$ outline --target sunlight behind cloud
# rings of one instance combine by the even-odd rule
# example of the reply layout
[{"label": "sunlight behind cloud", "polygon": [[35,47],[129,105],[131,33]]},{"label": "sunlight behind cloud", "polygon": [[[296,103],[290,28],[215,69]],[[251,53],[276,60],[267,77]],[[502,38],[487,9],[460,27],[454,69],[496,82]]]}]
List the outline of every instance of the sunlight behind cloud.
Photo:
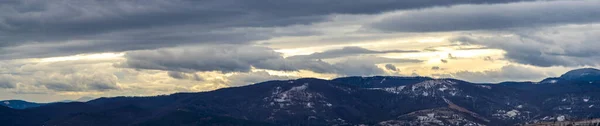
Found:
[{"label": "sunlight behind cloud", "polygon": [[112,59],[119,58],[124,56],[124,53],[99,53],[97,54],[83,54],[70,56],[56,57],[45,58],[39,59],[39,62],[54,62],[65,61],[84,60],[99,60]]}]

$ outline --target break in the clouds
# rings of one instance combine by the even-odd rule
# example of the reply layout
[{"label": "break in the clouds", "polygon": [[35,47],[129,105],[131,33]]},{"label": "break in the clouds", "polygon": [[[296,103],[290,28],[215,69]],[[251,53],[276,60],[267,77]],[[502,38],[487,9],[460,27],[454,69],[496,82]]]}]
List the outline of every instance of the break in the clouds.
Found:
[{"label": "break in the clouds", "polygon": [[598,5],[600,7],[600,1],[590,0],[583,0],[581,1],[551,1],[527,2],[503,4],[479,5],[461,5],[449,7],[439,7],[431,9],[416,10],[410,11],[402,11],[397,13],[393,13],[374,23],[368,26],[376,29],[386,31],[411,32],[431,32],[450,31],[473,30],[488,30],[503,29],[519,27],[536,27],[551,26],[565,24],[577,24],[597,22],[600,21]]}]

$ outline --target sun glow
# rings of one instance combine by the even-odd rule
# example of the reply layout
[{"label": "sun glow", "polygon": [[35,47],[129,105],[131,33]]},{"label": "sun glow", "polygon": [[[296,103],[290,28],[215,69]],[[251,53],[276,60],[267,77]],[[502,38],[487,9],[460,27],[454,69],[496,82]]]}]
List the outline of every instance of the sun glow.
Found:
[{"label": "sun glow", "polygon": [[43,58],[38,61],[40,62],[54,62],[65,61],[84,60],[102,60],[119,58],[124,56],[124,53],[99,53],[97,54],[87,54],[75,55],[71,56],[57,57]]}]

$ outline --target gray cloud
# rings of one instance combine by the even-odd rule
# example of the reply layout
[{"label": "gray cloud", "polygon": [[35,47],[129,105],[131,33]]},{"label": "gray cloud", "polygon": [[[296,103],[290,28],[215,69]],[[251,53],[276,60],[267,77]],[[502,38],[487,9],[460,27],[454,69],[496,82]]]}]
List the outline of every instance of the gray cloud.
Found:
[{"label": "gray cloud", "polygon": [[443,63],[448,63],[448,60],[446,59],[441,59],[439,60]]},{"label": "gray cloud", "polygon": [[206,46],[194,48],[177,48],[128,52],[125,56],[127,61],[119,66],[140,69],[148,69],[169,71],[186,72],[190,73],[200,71],[219,71],[227,73],[232,72],[249,72],[252,67],[263,69],[289,71],[307,70],[319,73],[334,73],[342,75],[374,75],[383,73],[383,71],[374,64],[387,63],[416,63],[423,62],[419,60],[403,59],[393,59],[369,56],[367,57],[347,57],[342,61],[334,63],[330,63],[315,59],[291,58],[284,58],[281,54],[276,52],[269,48],[252,46],[222,45],[216,46]]},{"label": "gray cloud", "polygon": [[485,62],[486,61],[493,61],[495,60],[491,57],[489,56],[487,56],[483,58]]},{"label": "gray cloud", "polygon": [[422,62],[421,60],[405,59],[393,59],[380,57],[368,56],[359,56],[357,57],[345,57],[340,61],[333,63],[328,63],[320,60],[308,59],[293,59],[295,58],[277,60],[273,62],[269,62],[268,64],[256,64],[257,68],[277,70],[308,70],[319,73],[333,73],[341,75],[353,76],[374,75],[380,75],[385,73],[382,69],[376,66],[376,64],[389,63],[417,63]]},{"label": "gray cloud", "polygon": [[253,64],[257,64],[263,61],[274,59],[282,59],[281,54],[276,52],[269,48],[250,46],[244,46],[226,45],[224,46],[216,46],[200,47],[196,49],[169,49],[149,50],[129,52],[124,56],[127,58],[127,67],[143,69],[153,69],[171,71],[189,72],[202,71],[212,71],[235,72],[249,72]]},{"label": "gray cloud", "polygon": [[181,72],[170,71],[166,74],[171,77],[175,79],[185,79],[189,80],[202,81],[203,79],[201,77],[194,73],[192,74],[185,73]]},{"label": "gray cloud", "polygon": [[454,73],[446,74],[437,74],[433,76],[442,77],[449,77],[461,79],[474,82],[484,82],[486,83],[491,82],[514,81],[537,81],[550,76],[542,71],[537,71],[537,70],[526,67],[514,65],[508,65],[496,70],[488,70],[480,72],[468,71],[462,71]]},{"label": "gray cloud", "polygon": [[231,86],[240,86],[252,84],[266,81],[273,80],[282,80],[293,79],[293,78],[285,76],[270,75],[268,72],[263,71],[259,71],[257,72],[241,73],[237,73],[233,75],[228,77],[230,87]]},{"label": "gray cloud", "polygon": [[92,61],[81,60],[76,62],[63,61],[53,62],[32,62],[10,61],[0,63],[0,88],[12,88],[10,92],[21,94],[34,94],[58,92],[82,92],[97,91],[101,92],[121,89],[117,83],[118,77],[112,73],[112,63],[106,63],[111,61],[102,60]]},{"label": "gray cloud", "polygon": [[375,54],[396,53],[416,52],[420,52],[416,50],[392,50],[376,51],[367,49],[360,47],[343,47],[345,48],[328,50],[327,51],[314,53],[309,55],[300,55],[288,57],[291,59],[325,59],[341,57],[357,55],[371,54]]},{"label": "gray cloud", "polygon": [[255,67],[262,69],[280,70],[285,71],[286,71],[309,70],[314,72],[321,73],[335,73],[335,67],[332,65],[328,63],[321,60],[303,59],[289,59],[279,58],[277,59],[266,60],[257,64],[255,64]]},{"label": "gray cloud", "polygon": [[430,9],[416,10],[407,12],[403,12],[386,17],[380,21],[372,24],[368,27],[386,31],[411,32],[430,32],[449,31],[472,30],[502,29],[518,27],[534,27],[564,24],[576,24],[596,22],[600,21],[600,17],[596,16],[600,11],[597,7],[600,5],[600,2],[595,0],[584,0],[582,1],[546,1],[526,2],[502,4],[484,5],[460,5],[449,7],[441,7]]},{"label": "gray cloud", "polygon": [[402,1],[377,0],[363,1],[327,0],[262,1],[250,0],[200,0],[196,1],[188,0],[175,0],[167,2],[159,0],[135,0],[131,1],[109,0],[91,0],[55,2],[39,0],[4,2],[0,7],[0,45],[1,59],[7,59],[56,56],[99,52],[151,49],[201,43],[223,43],[236,44],[262,40],[277,36],[318,34],[314,31],[295,31],[288,33],[263,28],[286,26],[297,24],[307,24],[325,20],[328,15],[335,14],[371,14],[393,10],[426,8],[436,6],[445,6],[459,4],[480,4],[514,2],[519,0],[494,0],[478,1],[448,0],[442,1],[436,0]]},{"label": "gray cloud", "polygon": [[390,63],[419,63],[423,62],[423,60],[409,59],[402,59],[388,58],[372,56],[356,56],[352,57],[348,57],[341,62],[366,62],[375,64]]},{"label": "gray cloud", "polygon": [[16,85],[10,77],[7,77],[4,76],[0,77],[0,88],[15,88],[16,86]]},{"label": "gray cloud", "polygon": [[68,75],[49,77],[51,78],[37,78],[40,80],[37,80],[39,85],[42,85],[48,89],[56,91],[102,91],[115,90],[120,88],[117,84],[117,80],[116,76],[109,76],[97,74],[89,74],[85,75],[81,74],[68,74]]},{"label": "gray cloud", "polygon": [[457,59],[459,58],[454,56],[450,53],[447,54],[449,55],[447,55],[449,59]]},{"label": "gray cloud", "polygon": [[[488,46],[492,48],[498,48],[506,51],[505,57],[509,60],[520,63],[547,67],[557,65],[565,65],[570,66],[575,64],[571,62],[564,60],[560,57],[556,57],[552,55],[548,55],[543,52],[544,46],[540,44],[535,42],[523,43],[519,40],[521,38],[515,37],[495,37],[477,38],[461,37],[462,41],[471,44],[475,44],[484,45]],[[464,41],[468,39],[471,40]]]},{"label": "gray cloud", "polygon": [[356,76],[375,75],[380,75],[385,73],[382,69],[378,68],[375,64],[367,62],[357,62],[349,61],[345,61],[343,62],[335,63],[334,65],[338,74],[350,76]]},{"label": "gray cloud", "polygon": [[[592,29],[588,29],[589,25],[581,25],[579,26],[553,27],[551,28],[539,29],[529,32],[524,32],[529,30],[522,30],[518,32],[498,33],[501,35],[483,36],[479,36],[475,35],[471,36],[462,36],[450,39],[450,41],[459,42],[464,44],[483,45],[491,48],[500,49],[505,51],[505,59],[518,63],[545,67],[556,66],[566,66],[570,67],[577,66],[592,66],[599,65],[600,57],[596,54],[600,54],[598,42],[600,41],[600,37],[593,34],[599,34],[600,32]],[[551,31],[562,31],[565,33],[557,33]],[[489,58],[486,60],[494,60]]]},{"label": "gray cloud", "polygon": [[411,76],[421,76],[417,73],[415,72],[417,71],[413,70],[413,73],[412,71]]},{"label": "gray cloud", "polygon": [[376,64],[391,63],[417,63],[424,62],[420,60],[406,59],[395,59],[379,57],[367,56],[360,56],[358,57],[350,57],[343,60],[334,64],[337,70],[336,70],[338,74],[345,75],[353,76],[376,75],[381,75],[386,73],[380,68],[376,66]]},{"label": "gray cloud", "polygon": [[394,71],[399,71],[399,69],[397,69],[397,67],[395,65],[391,64],[386,64],[385,67],[387,70]]}]

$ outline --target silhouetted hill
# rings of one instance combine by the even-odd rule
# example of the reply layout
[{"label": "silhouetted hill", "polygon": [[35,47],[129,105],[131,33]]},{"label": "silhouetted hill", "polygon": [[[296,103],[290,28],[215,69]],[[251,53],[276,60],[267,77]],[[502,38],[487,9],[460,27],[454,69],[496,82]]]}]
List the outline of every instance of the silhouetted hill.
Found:
[{"label": "silhouetted hill", "polygon": [[561,79],[573,81],[589,81],[587,82],[594,81],[600,81],[600,70],[593,68],[582,68],[584,69],[580,69],[572,70],[560,76]]},{"label": "silhouetted hill", "polygon": [[0,101],[0,106],[3,106],[15,109],[23,109],[37,107],[41,106],[47,103],[39,103],[29,102],[21,100],[3,100],[5,101]]}]

